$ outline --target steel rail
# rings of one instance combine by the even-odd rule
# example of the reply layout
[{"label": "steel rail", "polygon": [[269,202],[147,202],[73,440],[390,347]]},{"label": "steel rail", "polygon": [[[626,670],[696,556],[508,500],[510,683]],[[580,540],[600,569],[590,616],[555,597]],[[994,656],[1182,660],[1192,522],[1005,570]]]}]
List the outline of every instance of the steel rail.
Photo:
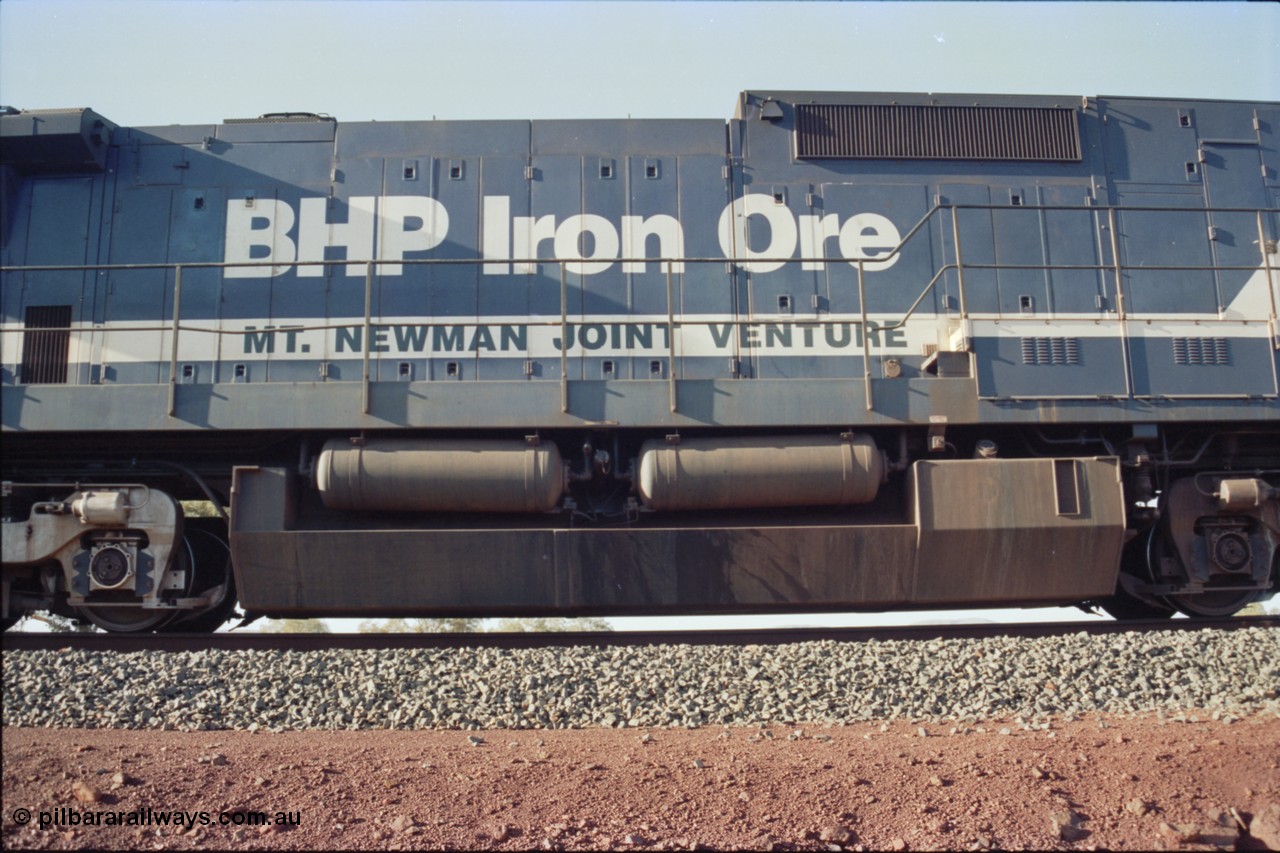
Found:
[{"label": "steel rail", "polygon": [[50,633],[7,632],[3,637],[3,651],[191,652],[213,649],[231,651],[293,651],[478,648],[519,649],[589,646],[602,647],[625,647],[663,645],[773,646],[804,642],[919,641],[1005,637],[1039,638],[1077,634],[1102,635],[1155,631],[1238,630],[1253,628],[1280,629],[1280,616],[1203,619],[938,624],[847,628],[803,628],[657,631],[561,632],[512,632],[409,634],[359,633],[325,634],[273,633],[161,634]]}]

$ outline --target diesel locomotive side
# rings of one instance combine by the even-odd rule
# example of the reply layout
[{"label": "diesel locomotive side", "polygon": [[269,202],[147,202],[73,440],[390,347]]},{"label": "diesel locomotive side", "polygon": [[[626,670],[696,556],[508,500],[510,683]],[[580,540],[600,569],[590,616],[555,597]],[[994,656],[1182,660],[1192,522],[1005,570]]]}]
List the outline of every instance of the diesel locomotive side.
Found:
[{"label": "diesel locomotive side", "polygon": [[213,630],[235,610],[272,616],[748,613],[1097,604],[1117,616],[1226,615],[1277,591],[1280,544],[1280,104],[1205,100],[744,91],[733,119],[342,123],[321,114],[285,113],[197,126],[120,127],[89,109],[9,111],[0,116],[4,623],[43,608],[118,631]]}]

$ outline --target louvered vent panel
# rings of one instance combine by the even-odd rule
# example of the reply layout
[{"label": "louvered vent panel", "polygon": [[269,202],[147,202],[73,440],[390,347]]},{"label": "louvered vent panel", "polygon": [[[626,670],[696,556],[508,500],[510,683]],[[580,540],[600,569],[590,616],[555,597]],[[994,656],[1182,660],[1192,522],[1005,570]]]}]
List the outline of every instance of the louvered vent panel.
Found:
[{"label": "louvered vent panel", "polygon": [[1023,365],[1079,365],[1079,339],[1072,337],[1031,337],[1020,340]]},{"label": "louvered vent panel", "polygon": [[71,306],[30,306],[25,310],[24,327],[28,330],[24,335],[20,380],[23,384],[65,384],[67,380],[68,357],[72,311]]},{"label": "louvered vent panel", "polygon": [[1212,366],[1221,365],[1225,366],[1230,365],[1231,360],[1229,340],[1221,337],[1201,338],[1176,337],[1172,339],[1174,363],[1178,365],[1207,365]]},{"label": "louvered vent panel", "polygon": [[826,105],[800,104],[796,106],[796,149],[798,158],[866,159],[871,158],[916,159],[1002,160],[1070,162],[1082,160],[1076,109],[1066,108],[923,106],[891,105]]}]

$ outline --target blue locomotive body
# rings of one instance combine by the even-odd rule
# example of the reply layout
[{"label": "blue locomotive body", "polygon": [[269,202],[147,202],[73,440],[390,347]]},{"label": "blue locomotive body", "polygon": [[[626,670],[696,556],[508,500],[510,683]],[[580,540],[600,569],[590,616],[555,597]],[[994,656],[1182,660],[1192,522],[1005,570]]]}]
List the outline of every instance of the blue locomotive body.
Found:
[{"label": "blue locomotive body", "polygon": [[[215,624],[233,604],[270,614],[733,612],[1101,602],[1115,613],[1230,612],[1274,590],[1278,547],[1280,104],[1119,98],[743,92],[734,120],[343,123],[307,113],[195,126],[120,128],[89,110],[15,112],[0,117],[3,345],[6,617],[37,607],[70,610],[116,631]],[[176,500],[206,499],[229,510],[227,523],[186,520]]]}]

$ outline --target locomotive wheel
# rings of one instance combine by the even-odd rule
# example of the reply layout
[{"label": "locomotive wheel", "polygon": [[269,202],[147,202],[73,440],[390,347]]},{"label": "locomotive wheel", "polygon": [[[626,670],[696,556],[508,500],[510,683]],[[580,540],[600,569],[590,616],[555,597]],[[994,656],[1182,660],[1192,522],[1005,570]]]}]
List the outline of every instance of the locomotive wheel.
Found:
[{"label": "locomotive wheel", "polygon": [[1115,594],[1110,598],[1100,603],[1101,608],[1107,613],[1117,620],[1123,621],[1132,620],[1142,620],[1169,619],[1174,615],[1175,611],[1169,608],[1159,607],[1137,598],[1118,588]]},{"label": "locomotive wheel", "polygon": [[228,586],[223,600],[209,610],[187,618],[179,617],[162,627],[165,632],[202,633],[213,633],[231,617],[236,605],[236,593],[229,546],[223,536],[213,530],[197,527],[188,522],[185,540],[190,547],[194,566],[194,576],[190,588],[194,594],[200,594],[224,583]]},{"label": "locomotive wheel", "polygon": [[[156,631],[177,618],[178,612],[171,610],[150,610],[132,606],[91,605],[75,608],[78,617],[85,619],[105,631],[115,633],[139,633]],[[188,569],[193,565],[194,557],[189,538],[185,537],[175,556],[181,567]]]},{"label": "locomotive wheel", "polygon": [[175,617],[175,612],[171,610],[150,610],[129,606],[94,605],[76,608],[77,617],[85,619],[103,630],[114,633],[139,633],[155,631]]},{"label": "locomotive wheel", "polygon": [[[1193,580],[1210,589],[1199,592],[1172,592],[1162,595],[1163,600],[1178,611],[1190,617],[1229,617],[1251,603],[1267,596],[1267,587],[1275,583],[1277,561],[1273,555],[1269,582],[1260,584],[1251,564],[1254,558],[1248,536],[1232,529],[1211,539],[1209,532],[1210,519],[1221,518],[1220,500],[1200,487],[1192,476],[1173,481],[1160,498],[1161,520],[1149,539],[1147,555],[1151,576],[1158,579],[1167,572],[1175,590]],[[1225,518],[1234,528],[1253,516],[1264,525],[1270,525],[1266,513],[1272,511],[1261,504],[1258,514],[1251,510],[1242,515],[1229,514]]]},{"label": "locomotive wheel", "polygon": [[[1170,619],[1176,611],[1164,601],[1152,602],[1133,596],[1118,583],[1114,596],[1098,603],[1103,610],[1117,620],[1160,619]],[[1137,536],[1125,545],[1121,561],[1121,571],[1148,582],[1153,578],[1147,551],[1155,534],[1154,527],[1149,536]]]},{"label": "locomotive wheel", "polygon": [[225,582],[228,586],[224,600],[209,610],[184,619],[182,611],[164,610],[147,610],[135,607],[88,606],[77,609],[78,614],[104,630],[116,633],[136,633],[166,631],[196,633],[212,633],[230,618],[236,603],[229,548],[224,539],[213,531],[189,525],[177,554],[180,565],[188,574],[188,582],[182,597],[193,596]]},{"label": "locomotive wheel", "polygon": [[1260,593],[1254,589],[1240,592],[1230,591],[1209,592],[1192,595],[1173,595],[1166,597],[1178,611],[1190,617],[1223,617],[1233,615],[1257,599]]},{"label": "locomotive wheel", "polygon": [[[1195,594],[1166,596],[1166,600],[1180,612],[1192,618],[1203,617],[1223,617],[1233,615],[1255,601],[1267,596],[1267,590],[1225,590]],[[1277,575],[1276,565],[1273,561],[1272,574],[1273,582]]]}]

